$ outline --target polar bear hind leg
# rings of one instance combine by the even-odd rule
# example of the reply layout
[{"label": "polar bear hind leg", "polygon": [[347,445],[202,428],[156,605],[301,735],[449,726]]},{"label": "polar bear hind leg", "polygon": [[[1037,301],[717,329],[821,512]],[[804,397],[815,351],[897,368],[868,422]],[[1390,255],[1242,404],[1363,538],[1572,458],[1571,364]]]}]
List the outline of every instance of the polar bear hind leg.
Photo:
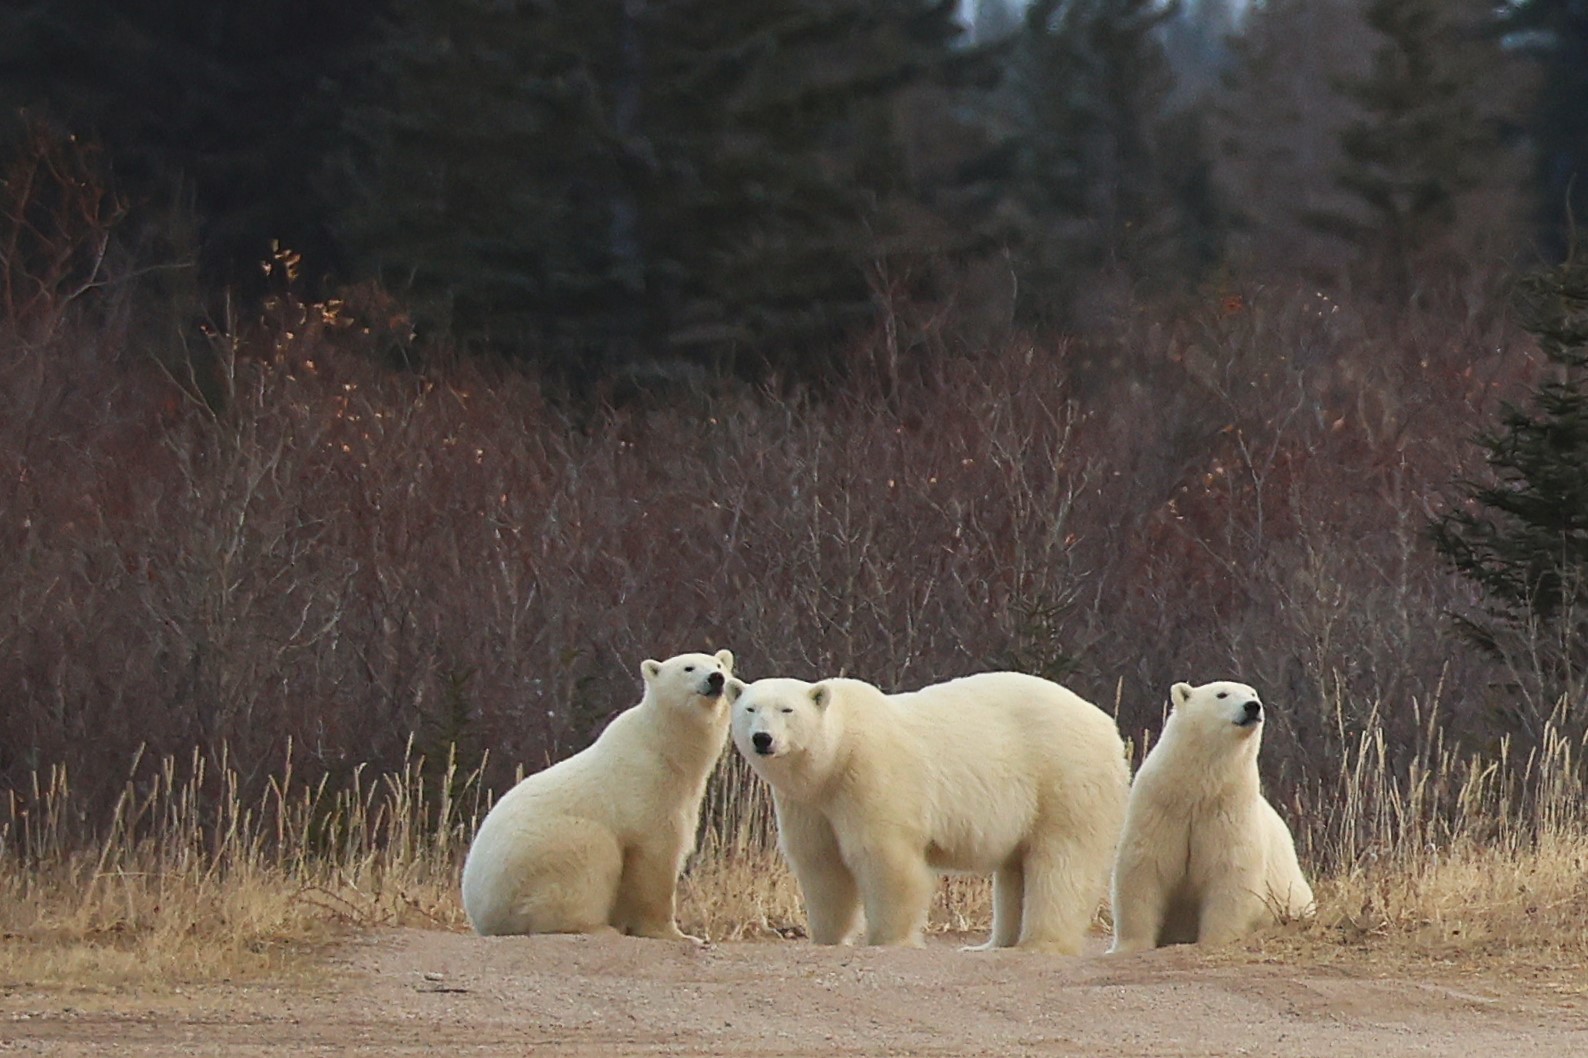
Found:
[{"label": "polar bear hind leg", "polygon": [[612,929],[611,916],[623,868],[622,851],[608,829],[590,821],[563,817],[535,840],[516,844],[512,853],[496,866],[492,897],[479,914],[476,929],[483,935],[596,932]]},{"label": "polar bear hind leg", "polygon": [[1085,934],[1096,908],[1098,883],[1093,866],[1096,857],[1066,841],[1048,840],[1029,848],[1024,859],[1024,897],[1022,925],[1017,946],[1023,949],[1074,955],[1082,954]]}]

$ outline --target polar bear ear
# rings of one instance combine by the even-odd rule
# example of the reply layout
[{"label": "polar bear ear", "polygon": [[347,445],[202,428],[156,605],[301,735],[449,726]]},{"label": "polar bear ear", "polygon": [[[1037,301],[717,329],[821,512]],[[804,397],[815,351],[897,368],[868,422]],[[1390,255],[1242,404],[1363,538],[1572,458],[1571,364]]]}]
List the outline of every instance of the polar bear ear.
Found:
[{"label": "polar bear ear", "polygon": [[825,710],[832,700],[832,690],[826,683],[819,683],[811,687],[809,694],[810,700],[821,710]]},{"label": "polar bear ear", "polygon": [[642,675],[646,682],[654,680],[660,673],[662,666],[660,662],[652,659],[648,659],[641,663]]},{"label": "polar bear ear", "polygon": [[716,659],[726,673],[731,673],[733,669],[734,657],[731,651],[726,649],[722,649],[717,652],[715,656]]},{"label": "polar bear ear", "polygon": [[1174,707],[1178,707],[1189,701],[1195,690],[1189,683],[1180,682],[1173,685],[1171,692],[1171,702]]},{"label": "polar bear ear", "polygon": [[727,702],[731,705],[735,703],[746,688],[747,685],[739,679],[730,677],[725,684],[723,693]]}]

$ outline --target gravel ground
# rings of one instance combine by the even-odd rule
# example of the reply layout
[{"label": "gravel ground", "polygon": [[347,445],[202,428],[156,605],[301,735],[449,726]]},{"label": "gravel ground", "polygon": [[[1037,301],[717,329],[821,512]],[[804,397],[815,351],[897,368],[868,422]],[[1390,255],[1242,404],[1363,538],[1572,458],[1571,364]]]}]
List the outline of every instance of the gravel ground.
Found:
[{"label": "gravel ground", "polygon": [[0,1054],[83,1055],[543,1055],[570,1058],[681,1055],[757,1058],[860,1055],[961,1056],[1235,1056],[1350,1058],[1588,1055],[1588,1011],[1580,994],[1543,990],[1518,981],[1469,979],[1453,984],[1321,967],[1211,963],[1192,948],[1110,957],[1066,958],[1012,952],[962,953],[951,938],[937,938],[924,950],[820,948],[801,942],[744,942],[702,946],[610,936],[483,939],[440,931],[400,930],[364,935],[332,953],[327,971],[289,985],[233,984],[104,994],[0,987]]}]

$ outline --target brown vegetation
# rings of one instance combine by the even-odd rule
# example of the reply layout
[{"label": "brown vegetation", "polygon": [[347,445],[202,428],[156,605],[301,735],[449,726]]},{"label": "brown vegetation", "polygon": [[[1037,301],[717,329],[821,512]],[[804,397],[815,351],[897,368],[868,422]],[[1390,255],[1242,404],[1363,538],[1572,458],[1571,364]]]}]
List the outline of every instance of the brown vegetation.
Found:
[{"label": "brown vegetation", "polygon": [[[1015,335],[991,348],[956,353],[933,321],[889,329],[853,354],[846,392],[751,391],[697,381],[612,408],[568,407],[548,399],[532,376],[413,347],[400,312],[375,291],[317,304],[295,295],[290,253],[276,260],[282,290],[254,317],[171,331],[173,314],[131,311],[141,288],[90,253],[112,207],[87,200],[56,230],[18,212],[3,266],[12,313],[0,331],[0,674],[0,914],[5,978],[59,980],[147,971],[206,976],[265,968],[342,923],[411,922],[457,927],[456,862],[483,804],[520,774],[573,751],[637,695],[641,658],[730,646],[746,676],[852,674],[895,688],[999,666],[1056,677],[1114,712],[1138,747],[1157,728],[1170,682],[1233,676],[1261,687],[1274,712],[1264,754],[1269,787],[1300,833],[1326,914],[1289,935],[1310,946],[1538,951],[1581,961],[1585,848],[1583,714],[1570,694],[1451,636],[1446,614],[1473,602],[1444,572],[1422,535],[1429,514],[1453,499],[1474,430],[1540,371],[1538,356],[1497,311],[1496,283],[1471,277],[1401,308],[1283,283],[1238,285],[1121,316],[1103,341]],[[729,757],[686,888],[687,925],[724,938],[795,930],[798,901],[771,851],[765,801]],[[983,926],[986,897],[974,882],[945,886],[940,925]]]}]

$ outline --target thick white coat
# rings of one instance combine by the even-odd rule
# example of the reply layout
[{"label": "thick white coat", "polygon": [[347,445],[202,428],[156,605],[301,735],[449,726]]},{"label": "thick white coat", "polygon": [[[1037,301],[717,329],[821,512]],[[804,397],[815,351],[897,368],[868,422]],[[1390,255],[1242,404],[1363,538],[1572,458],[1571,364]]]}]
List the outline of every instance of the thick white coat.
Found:
[{"label": "thick white coat", "polygon": [[700,806],[708,778],[724,748],[729,722],[727,699],[722,692],[731,675],[733,655],[726,649],[715,654],[683,654],[662,662],[646,660],[641,667],[645,690],[640,703],[615,717],[591,746],[519,782],[488,812],[470,848],[462,876],[462,902],[475,931],[483,935],[617,931],[644,937],[686,939],[676,924],[676,881],[695,842]]},{"label": "thick white coat", "polygon": [[739,694],[733,708],[734,745],[773,791],[781,848],[802,888],[811,938],[819,944],[844,943],[856,933],[863,908],[867,944],[918,945],[940,870],[995,876],[993,933],[984,947],[1019,947],[1076,954],[1101,901],[1125,807],[1129,779],[1122,741],[1111,717],[1062,686],[1033,676],[999,672],[971,676],[892,696],[858,679],[832,679],[813,684],[785,678],[756,681]]},{"label": "thick white coat", "polygon": [[1112,881],[1113,952],[1133,952],[1176,943],[1226,943],[1269,924],[1312,914],[1314,895],[1301,869],[1289,827],[1261,793],[1258,760],[1264,711],[1256,690],[1242,683],[1216,682],[1197,687],[1181,682],[1171,689],[1171,714],[1134,780]]}]

